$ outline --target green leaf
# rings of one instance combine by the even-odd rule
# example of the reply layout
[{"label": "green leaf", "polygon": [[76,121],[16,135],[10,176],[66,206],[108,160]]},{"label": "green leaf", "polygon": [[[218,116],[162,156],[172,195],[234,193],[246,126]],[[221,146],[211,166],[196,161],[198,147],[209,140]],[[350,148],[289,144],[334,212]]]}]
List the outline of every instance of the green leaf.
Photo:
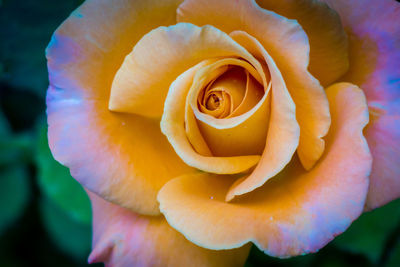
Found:
[{"label": "green leaf", "polygon": [[377,263],[381,257],[388,239],[400,221],[400,199],[399,199],[373,211],[365,213],[351,225],[349,229],[343,234],[337,237],[333,242],[339,247],[353,253],[363,254],[369,258],[372,262]]},{"label": "green leaf", "polygon": [[42,124],[39,130],[37,146],[37,152],[35,153],[37,166],[38,166],[38,183],[42,192],[56,204],[72,219],[81,223],[90,224],[91,220],[91,212],[90,201],[86,193],[78,182],[73,178],[71,176],[68,169],[56,161],[53,157],[48,146],[47,135],[47,128],[46,124]]},{"label": "green leaf", "polygon": [[78,222],[70,217],[64,210],[47,198],[42,198],[40,201],[40,211],[43,223],[48,233],[50,238],[57,247],[66,254],[78,261],[86,261],[87,258],[90,252],[91,244],[91,226],[87,224]]},{"label": "green leaf", "polygon": [[0,236],[13,223],[21,216],[28,203],[30,196],[29,183],[29,179],[27,171],[24,167],[25,166],[18,165],[14,166],[10,166],[4,169],[0,169]]}]

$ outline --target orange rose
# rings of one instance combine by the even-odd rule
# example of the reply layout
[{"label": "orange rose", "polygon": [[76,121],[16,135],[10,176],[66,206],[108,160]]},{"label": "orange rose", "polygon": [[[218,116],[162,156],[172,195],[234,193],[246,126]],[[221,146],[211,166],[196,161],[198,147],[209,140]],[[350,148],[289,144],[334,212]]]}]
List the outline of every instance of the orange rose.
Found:
[{"label": "orange rose", "polygon": [[147,1],[121,0],[88,0],[67,19],[54,34],[47,50],[50,85],[47,96],[50,147],[56,159],[71,169],[71,174],[87,189],[92,202],[94,227],[93,248],[89,262],[102,261],[114,266],[243,266],[252,243],[269,255],[285,257],[317,251],[348,227],[365,210],[380,206],[400,196],[399,164],[400,154],[399,108],[400,54],[400,5],[392,0],[376,1],[320,1],[224,0]]}]

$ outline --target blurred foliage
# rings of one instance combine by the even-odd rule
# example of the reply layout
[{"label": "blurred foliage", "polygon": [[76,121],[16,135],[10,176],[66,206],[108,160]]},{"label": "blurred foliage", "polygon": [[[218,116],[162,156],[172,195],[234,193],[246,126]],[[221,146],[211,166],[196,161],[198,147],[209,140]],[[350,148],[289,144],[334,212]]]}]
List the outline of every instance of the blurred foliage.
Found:
[{"label": "blurred foliage", "polygon": [[75,220],[67,213],[49,200],[42,198],[40,202],[41,203],[40,207],[41,217],[53,243],[63,251],[78,261],[84,262],[89,254],[91,246],[91,224],[79,222]]},{"label": "blurred foliage", "polygon": [[0,235],[2,235],[7,228],[19,218],[22,214],[24,210],[27,206],[30,196],[30,188],[28,174],[25,166],[17,165],[11,165],[1,170],[0,175],[0,187],[1,191],[0,198]]},{"label": "blurred foliage", "polygon": [[[90,251],[91,231],[91,217],[89,200],[82,188],[70,175],[68,169],[54,160],[48,148],[45,119],[45,94],[48,82],[44,51],[52,33],[68,15],[82,0],[0,0],[0,76],[0,262],[0,266],[87,266],[86,260]],[[363,215],[345,232],[317,253],[286,259],[271,258],[253,246],[246,267],[265,266],[323,266],[327,267],[344,266],[384,266],[391,267],[400,266],[400,199],[383,207]]]}]

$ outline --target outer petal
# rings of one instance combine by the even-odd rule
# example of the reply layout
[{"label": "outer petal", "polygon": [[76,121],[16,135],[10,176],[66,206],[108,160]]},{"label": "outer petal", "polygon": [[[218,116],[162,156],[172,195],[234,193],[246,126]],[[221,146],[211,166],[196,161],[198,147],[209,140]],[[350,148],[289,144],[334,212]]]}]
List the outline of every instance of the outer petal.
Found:
[{"label": "outer petal", "polygon": [[159,214],[156,196],[158,191],[168,180],[184,173],[193,172],[192,168],[183,163],[173,150],[159,128],[159,122],[146,119],[135,115],[117,114],[110,112],[107,108],[107,103],[102,101],[63,99],[63,92],[50,87],[47,95],[49,134],[49,145],[56,159],[70,168],[72,176],[89,189],[103,196],[109,200],[143,214]]},{"label": "outer petal", "polygon": [[167,0],[163,1],[153,0],[141,1],[119,0],[87,0],[59,27],[52,37],[46,51],[48,61],[49,77],[51,85],[57,88],[62,88],[65,92],[65,98],[103,99],[108,101],[112,81],[125,56],[130,52],[137,41],[145,34],[158,26],[175,24],[176,10],[181,0]]},{"label": "outer petal", "polygon": [[270,11],[263,9],[256,5],[255,1],[240,0],[236,1],[222,0],[218,1],[206,0],[186,0],[179,7],[177,20],[193,23],[197,25],[211,24],[228,33],[238,30],[244,31],[257,39],[268,52],[276,63],[282,74],[289,91],[296,105],[296,117],[300,126],[300,140],[298,154],[302,163],[306,169],[311,169],[324,151],[324,142],[322,138],[326,135],[330,124],[329,107],[324,90],[319,83],[307,70],[309,59],[309,46],[307,36],[298,23],[293,20],[289,20]]},{"label": "outer petal", "polygon": [[324,0],[338,12],[349,35],[350,47],[350,70],[343,79],[358,85],[363,89],[366,95],[371,115],[371,121],[365,131],[366,137],[374,160],[371,174],[369,191],[366,206],[367,210],[381,206],[394,199],[400,197],[400,99],[400,3],[393,0],[354,0],[350,1],[342,0],[334,0],[330,1]]},{"label": "outer petal", "polygon": [[325,86],[334,82],[344,74],[348,69],[349,62],[348,57],[348,47],[347,36],[342,26],[340,18],[337,13],[323,2],[311,0],[282,0],[278,1],[272,0],[255,0],[261,7],[275,12],[287,18],[297,20],[307,34],[310,44],[310,58],[309,69],[312,74]]},{"label": "outer petal", "polygon": [[186,23],[180,23],[170,27],[164,27],[158,28],[145,35],[138,43],[127,57],[116,75],[112,85],[112,89],[110,99],[110,110],[133,113],[151,117],[161,117],[163,111],[165,99],[170,85],[181,73],[205,59],[220,57],[243,57],[253,64],[258,65],[260,64],[245,50],[236,43],[225,33],[209,25],[201,27]]},{"label": "outer petal", "polygon": [[112,201],[141,213],[150,214],[159,214],[156,195],[159,188],[172,177],[191,171],[178,157],[160,132],[158,122],[132,116],[114,114],[108,111],[108,98],[113,78],[124,57],[142,35],[154,27],[175,23],[175,11],[179,1],[138,1],[118,0],[114,1],[100,0],[88,0],[67,19],[54,34],[47,50],[50,85],[47,97],[50,147],[56,159],[71,169],[72,175],[86,187]]},{"label": "outer petal", "polygon": [[332,129],[327,137],[327,145],[326,152],[317,165],[309,172],[304,171],[296,158],[292,161],[292,165],[261,188],[230,203],[224,201],[226,191],[231,185],[235,178],[231,176],[213,176],[209,174],[188,175],[170,181],[159,191],[160,208],[170,225],[182,233],[194,243],[207,248],[218,249],[239,247],[250,241],[254,242],[258,247],[270,255],[284,257],[317,251],[349,226],[351,222],[359,216],[363,210],[368,187],[368,180],[372,159],[365,139],[362,134],[362,130],[369,120],[364,94],[357,87],[347,84],[338,84],[329,88],[327,92],[332,112]]},{"label": "outer petal", "polygon": [[100,262],[104,262],[108,266],[117,266],[121,267],[136,266],[225,266],[243,266],[249,252],[250,246],[248,245],[238,249],[222,251],[214,251],[201,248],[188,241],[179,233],[170,227],[163,217],[141,216],[121,207],[110,203],[92,193],[88,193],[92,201],[93,217],[93,250],[89,258],[89,263]]}]

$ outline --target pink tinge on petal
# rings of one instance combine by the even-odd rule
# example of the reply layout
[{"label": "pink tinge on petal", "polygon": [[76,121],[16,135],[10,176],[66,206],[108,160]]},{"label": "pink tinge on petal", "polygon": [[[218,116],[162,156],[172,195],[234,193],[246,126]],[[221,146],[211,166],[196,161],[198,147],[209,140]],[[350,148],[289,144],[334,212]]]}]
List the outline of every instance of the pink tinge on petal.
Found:
[{"label": "pink tinge on petal", "polygon": [[330,6],[338,12],[349,36],[350,50],[350,71],[341,79],[358,85],[366,95],[370,112],[371,120],[365,131],[365,134],[373,156],[373,163],[370,181],[370,186],[366,206],[366,210],[376,208],[400,197],[400,126],[399,122],[400,116],[399,102],[400,98],[400,3],[393,0],[382,0],[378,1],[368,0],[324,0]]},{"label": "pink tinge on petal", "polygon": [[186,240],[185,237],[170,227],[162,216],[141,216],[121,207],[106,201],[93,193],[88,192],[92,203],[93,215],[93,249],[88,259],[88,263],[103,262],[108,266],[128,267],[133,266],[215,266],[235,266],[239,267],[243,265],[246,259],[250,249],[249,245],[234,250],[214,251],[201,248]]},{"label": "pink tinge on petal", "polygon": [[163,184],[171,178],[185,173],[192,169],[180,160],[160,131],[159,122],[125,114],[116,114],[108,110],[108,100],[113,79],[124,58],[143,35],[152,29],[162,25],[175,24],[175,13],[180,0],[166,0],[161,2],[156,0],[140,1],[118,0],[113,1],[103,0],[88,0],[76,10],[71,15],[55,32],[46,50],[50,84],[47,94],[47,110],[49,129],[49,145],[55,158],[69,168],[74,178],[90,190],[113,202],[142,214],[159,214],[156,194]]}]

